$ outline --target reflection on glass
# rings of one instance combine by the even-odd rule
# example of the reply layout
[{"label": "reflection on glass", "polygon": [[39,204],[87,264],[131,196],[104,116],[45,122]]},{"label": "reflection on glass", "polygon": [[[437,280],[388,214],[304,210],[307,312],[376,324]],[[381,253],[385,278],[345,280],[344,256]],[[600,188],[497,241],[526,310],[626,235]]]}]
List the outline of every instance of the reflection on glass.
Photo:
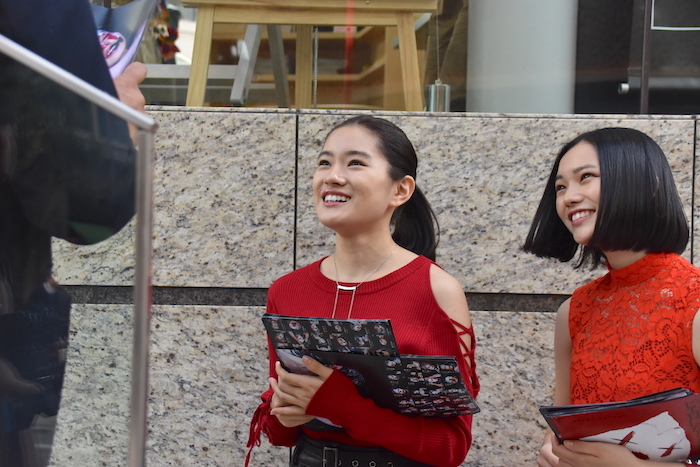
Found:
[{"label": "reflection on glass", "polygon": [[135,153],[125,122],[9,58],[0,51],[0,205],[0,467],[44,466],[48,464],[63,384],[70,322],[71,298],[52,278],[51,237],[59,237],[78,244],[92,244],[107,238],[122,228],[133,217]]}]

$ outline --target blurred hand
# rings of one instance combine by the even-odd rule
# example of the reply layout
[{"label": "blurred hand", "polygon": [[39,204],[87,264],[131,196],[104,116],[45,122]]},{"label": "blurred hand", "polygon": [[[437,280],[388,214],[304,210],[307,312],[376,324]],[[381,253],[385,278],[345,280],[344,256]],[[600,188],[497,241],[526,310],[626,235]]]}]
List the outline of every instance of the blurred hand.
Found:
[{"label": "blurred hand", "polygon": [[563,467],[614,467],[618,466],[633,467],[639,465],[644,466],[647,462],[638,458],[628,449],[624,446],[609,443],[566,440],[563,445],[559,444],[553,446],[553,453],[559,457],[559,465]]},{"label": "blurred hand", "polygon": [[538,467],[559,467],[559,458],[552,453],[553,446],[560,443],[552,431],[548,430],[546,434],[541,448],[537,458],[537,463]]},{"label": "blurred hand", "polygon": [[[145,65],[139,62],[132,62],[122,73],[114,79],[114,84],[120,101],[132,108],[140,112],[145,113],[145,108],[146,100],[139,88],[139,84],[143,82],[147,75],[147,69]],[[138,131],[136,127],[130,124],[129,127],[131,138],[136,144],[137,140]]]}]

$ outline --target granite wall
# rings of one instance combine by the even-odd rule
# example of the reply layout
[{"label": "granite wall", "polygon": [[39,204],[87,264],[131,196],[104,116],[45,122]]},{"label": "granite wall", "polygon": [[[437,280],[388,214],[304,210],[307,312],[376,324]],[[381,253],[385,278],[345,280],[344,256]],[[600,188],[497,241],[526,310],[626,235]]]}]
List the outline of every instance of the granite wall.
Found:
[{"label": "granite wall", "polygon": [[[266,351],[260,317],[264,312],[265,290],[275,278],[331,252],[332,233],[317,223],[311,203],[311,180],[318,151],[330,126],[350,115],[341,111],[151,108],[150,112],[159,124],[156,149],[152,332],[147,463],[152,466],[204,466],[243,465],[249,420],[266,385]],[[554,157],[561,145],[582,131],[607,126],[629,126],[645,131],[660,143],[671,163],[689,219],[693,219],[697,121],[688,117],[568,116],[374,113],[398,123],[414,143],[419,155],[418,183],[434,206],[443,229],[437,261],[461,282],[470,302],[478,340],[477,365],[483,388],[478,402],[483,410],[474,419],[474,443],[464,466],[533,465],[544,428],[537,406],[552,401],[554,311],[567,294],[602,271],[574,271],[571,265],[537,259],[519,251]],[[75,247],[59,241],[55,242],[56,275],[75,295],[66,384],[53,457],[55,465],[126,465],[130,350],[130,284],[133,279],[133,223],[113,238],[95,246]],[[264,444],[253,453],[252,466],[285,466],[287,450]]]}]

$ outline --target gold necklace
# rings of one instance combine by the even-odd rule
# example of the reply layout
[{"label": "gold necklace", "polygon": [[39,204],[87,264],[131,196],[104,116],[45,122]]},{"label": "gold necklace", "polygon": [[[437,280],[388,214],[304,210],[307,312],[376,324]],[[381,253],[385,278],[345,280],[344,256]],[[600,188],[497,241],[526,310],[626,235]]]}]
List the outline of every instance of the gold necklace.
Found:
[{"label": "gold necklace", "polygon": [[349,309],[346,319],[349,319],[353,308],[356,291],[367,279],[378,271],[393,255],[398,248],[398,244],[388,256],[358,284],[354,286],[345,286],[340,284],[338,278],[338,271],[335,254],[333,256],[333,260],[335,275],[336,291],[332,315],[333,320],[336,316],[336,311],[339,293],[340,290],[348,291],[352,291],[352,294]]}]

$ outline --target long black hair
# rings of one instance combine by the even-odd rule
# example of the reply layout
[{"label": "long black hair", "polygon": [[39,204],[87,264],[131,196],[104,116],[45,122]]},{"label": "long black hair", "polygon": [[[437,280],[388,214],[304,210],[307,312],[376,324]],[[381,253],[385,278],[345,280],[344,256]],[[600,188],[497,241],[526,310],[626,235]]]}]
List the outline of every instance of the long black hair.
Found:
[{"label": "long black hair", "polygon": [[604,251],[619,251],[624,250],[654,252],[674,252],[679,254],[684,251],[689,239],[689,228],[666,156],[656,142],[640,131],[627,128],[604,128],[582,134],[565,145],[557,155],[541,200],[524,245],[523,249],[538,256],[556,258],[563,262],[568,261],[576,254],[579,246],[558,216],[556,210],[555,182],[561,158],[579,142],[588,142],[597,150],[600,167],[600,198],[594,232],[588,244],[584,247],[577,267],[590,262],[593,268],[602,261]]},{"label": "long black hair", "polygon": [[[434,261],[439,237],[439,225],[435,214],[427,199],[417,185],[410,199],[394,211],[391,222],[393,228],[392,237],[397,244],[417,254],[426,256]],[[366,115],[362,115],[345,120],[333,128],[328,135],[339,128],[352,125],[361,126],[376,136],[379,151],[386,157],[390,167],[389,174],[393,180],[401,180],[408,175],[416,179],[418,162],[415,149],[405,133],[399,127],[387,120]]]}]

